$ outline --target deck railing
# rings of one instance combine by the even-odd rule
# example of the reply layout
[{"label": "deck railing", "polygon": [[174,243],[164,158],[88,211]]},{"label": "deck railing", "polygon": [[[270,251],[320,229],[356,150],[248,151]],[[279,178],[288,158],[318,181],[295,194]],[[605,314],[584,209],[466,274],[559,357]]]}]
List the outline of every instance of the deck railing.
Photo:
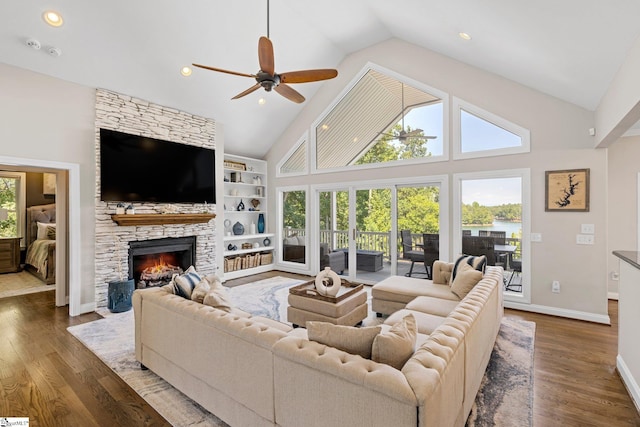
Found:
[{"label": "deck railing", "polygon": [[[358,231],[356,234],[356,249],[378,251],[383,252],[383,257],[390,261],[390,232],[366,232]],[[349,235],[347,230],[320,230],[320,243],[326,243],[333,249],[349,248]],[[507,237],[505,241],[507,245],[513,245],[517,248],[513,255],[514,258],[521,259],[521,239],[511,237]],[[305,229],[299,229],[287,228],[285,233],[288,237],[294,235],[301,236],[306,236]],[[414,245],[423,243],[423,237],[421,233],[411,235],[412,241]],[[398,246],[401,241],[399,234],[397,238]],[[398,250],[401,254],[401,246]]]}]

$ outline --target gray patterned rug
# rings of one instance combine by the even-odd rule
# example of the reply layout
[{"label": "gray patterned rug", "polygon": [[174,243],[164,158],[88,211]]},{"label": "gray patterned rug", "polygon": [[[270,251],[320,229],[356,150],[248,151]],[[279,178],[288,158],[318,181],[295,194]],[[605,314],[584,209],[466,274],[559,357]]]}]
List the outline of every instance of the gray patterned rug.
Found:
[{"label": "gray patterned rug", "polygon": [[[151,371],[142,371],[135,359],[134,344],[133,311],[115,314],[105,311],[100,312],[103,319],[67,328],[69,332],[77,338],[115,372],[173,426],[214,426],[227,427],[225,423],[185,396]],[[535,323],[503,318],[500,332],[485,377],[466,426],[532,426],[533,350]],[[231,297],[237,306],[249,312],[285,321],[288,289],[302,281],[281,277],[276,277],[229,289]],[[368,320],[377,321],[375,314],[370,313]]]}]

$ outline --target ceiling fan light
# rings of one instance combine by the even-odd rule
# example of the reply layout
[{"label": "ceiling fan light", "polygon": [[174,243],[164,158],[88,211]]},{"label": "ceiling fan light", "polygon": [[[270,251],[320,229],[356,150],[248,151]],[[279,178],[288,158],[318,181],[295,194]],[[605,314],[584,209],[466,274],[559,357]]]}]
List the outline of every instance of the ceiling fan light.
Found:
[{"label": "ceiling fan light", "polygon": [[186,66],[183,66],[180,71],[181,75],[185,77],[189,77],[192,73],[192,69],[190,67]]},{"label": "ceiling fan light", "polygon": [[472,38],[468,33],[464,32],[459,32],[458,36],[464,40],[468,41],[472,39]]},{"label": "ceiling fan light", "polygon": [[264,105],[266,104],[266,100],[265,98],[261,98],[258,100],[258,104],[260,105]]}]

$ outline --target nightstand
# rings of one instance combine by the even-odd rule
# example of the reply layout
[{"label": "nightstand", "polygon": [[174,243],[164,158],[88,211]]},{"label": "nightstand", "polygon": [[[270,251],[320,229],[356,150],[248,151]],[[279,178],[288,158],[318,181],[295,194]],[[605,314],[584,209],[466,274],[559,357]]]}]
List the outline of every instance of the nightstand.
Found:
[{"label": "nightstand", "polygon": [[0,273],[11,273],[20,271],[20,243],[21,237],[10,237],[8,238],[0,238]]}]

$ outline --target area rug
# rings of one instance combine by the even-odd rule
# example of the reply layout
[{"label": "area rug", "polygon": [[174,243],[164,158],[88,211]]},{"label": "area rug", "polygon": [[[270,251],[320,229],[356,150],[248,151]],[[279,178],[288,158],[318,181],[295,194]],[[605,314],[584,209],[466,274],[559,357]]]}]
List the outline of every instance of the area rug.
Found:
[{"label": "area rug", "polygon": [[[173,426],[203,426],[228,427],[224,422],[187,397],[149,370],[143,371],[135,359],[133,311],[115,314],[105,311],[100,312],[105,318],[68,328],[69,332],[77,338],[130,386]],[[533,350],[535,323],[504,318],[500,332],[479,393],[467,423],[468,427],[485,426],[532,426]],[[286,322],[286,312],[288,288],[304,281],[279,276],[228,289],[230,296],[237,306],[255,315],[260,315]],[[380,320],[371,312],[366,321],[375,322]]]}]

